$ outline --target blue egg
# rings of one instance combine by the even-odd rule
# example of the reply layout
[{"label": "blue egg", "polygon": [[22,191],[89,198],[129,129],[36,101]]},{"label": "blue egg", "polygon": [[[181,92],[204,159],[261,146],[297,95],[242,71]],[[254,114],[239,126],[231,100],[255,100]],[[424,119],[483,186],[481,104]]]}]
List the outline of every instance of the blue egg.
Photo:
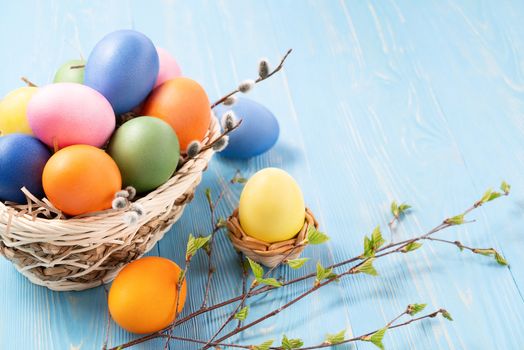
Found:
[{"label": "blue egg", "polygon": [[149,38],[141,33],[131,30],[119,30],[106,35],[94,48],[89,57],[85,69],[84,84],[100,92],[111,104],[117,115],[128,112],[137,106],[144,100],[154,87],[159,72],[159,59],[156,48]]},{"label": "blue egg", "polygon": [[226,106],[220,105],[214,108],[215,113],[220,119],[226,111],[230,110],[234,111],[238,119],[242,119],[242,124],[235,130],[230,133],[229,144],[221,153],[224,157],[236,159],[245,159],[259,155],[267,151],[272,148],[278,139],[280,130],[278,122],[274,115],[265,107],[257,102],[246,98],[238,98],[237,102],[232,106]]},{"label": "blue egg", "polygon": [[42,175],[44,167],[51,154],[44,144],[34,137],[26,134],[10,134],[5,136],[0,137],[0,200],[21,203],[26,203],[26,197],[20,189],[25,186],[30,192],[38,198],[43,198]]}]

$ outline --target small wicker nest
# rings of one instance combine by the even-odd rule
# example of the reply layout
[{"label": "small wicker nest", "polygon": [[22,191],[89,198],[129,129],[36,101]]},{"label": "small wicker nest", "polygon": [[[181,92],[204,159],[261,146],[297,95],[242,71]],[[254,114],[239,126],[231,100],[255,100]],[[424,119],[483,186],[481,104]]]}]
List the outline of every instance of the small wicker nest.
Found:
[{"label": "small wicker nest", "polygon": [[[214,152],[212,148],[207,148],[196,157],[187,160],[168,181],[153,191],[135,201],[145,209],[136,226],[123,223],[123,216],[127,210],[110,210],[67,219],[46,200],[40,201],[35,198],[28,205],[11,205],[0,202],[0,253],[13,263],[18,270],[32,282],[50,289],[59,291],[88,289],[111,281],[124,265],[139,258],[153,247],[182,215],[185,206],[193,197],[196,187],[200,183],[202,175]],[[209,131],[202,142],[204,147],[210,144],[221,135],[218,120],[212,115]]]},{"label": "small wicker nest", "polygon": [[227,227],[229,231],[229,237],[234,247],[248,257],[253,260],[271,268],[276,266],[282,261],[286,259],[294,259],[300,256],[306,245],[301,243],[305,240],[308,230],[311,225],[318,229],[318,223],[310,210],[306,208],[305,222],[302,228],[294,238],[282,242],[270,243],[264,242],[249,236],[245,233],[241,227],[238,216],[238,207],[227,220]]}]

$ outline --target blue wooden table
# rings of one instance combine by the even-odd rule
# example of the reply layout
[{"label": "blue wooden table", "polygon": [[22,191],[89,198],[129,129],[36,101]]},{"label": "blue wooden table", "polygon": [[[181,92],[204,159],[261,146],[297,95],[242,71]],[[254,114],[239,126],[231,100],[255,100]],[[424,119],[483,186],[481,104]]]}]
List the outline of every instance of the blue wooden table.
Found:
[{"label": "blue wooden table", "polygon": [[[170,233],[151,252],[182,263],[188,233],[205,234],[210,231],[204,189],[209,186],[214,194],[227,187],[218,215],[227,216],[236,205],[241,188],[226,184],[239,168],[246,177],[267,165],[287,169],[300,183],[307,202],[332,240],[325,246],[307,248],[305,255],[313,259],[305,268],[311,271],[319,258],[325,265],[362,252],[362,237],[379,224],[386,233],[391,200],[406,201],[414,207],[394,233],[396,240],[419,234],[468,207],[490,186],[496,186],[504,179],[514,186],[512,196],[491,203],[472,215],[476,222],[445,231],[440,237],[482,247],[494,247],[502,252],[512,267],[499,267],[492,259],[429,242],[416,252],[384,258],[376,262],[380,277],[357,275],[318,292],[268,322],[262,323],[233,340],[241,344],[255,344],[269,338],[302,337],[308,345],[321,342],[326,333],[346,329],[348,335],[358,335],[379,328],[412,302],[428,303],[428,309],[444,307],[452,313],[455,322],[437,318],[387,333],[384,344],[390,349],[521,349],[524,343],[524,301],[520,290],[524,287],[524,61],[524,3],[515,1],[250,1],[19,1],[0,4],[0,95],[22,85],[19,78],[23,74],[41,85],[51,80],[55,70],[64,60],[88,54],[98,39],[112,30],[134,27],[174,54],[186,74],[203,84],[213,100],[244,79],[256,76],[256,61],[265,55],[275,64],[288,47],[295,49],[283,72],[259,86],[249,96],[271,108],[281,124],[281,139],[268,154],[243,162],[214,158],[192,203]],[[0,349],[101,349],[105,336],[106,301],[103,287],[83,292],[58,293],[30,284],[4,259],[0,259]],[[217,240],[216,263],[218,271],[210,296],[211,304],[239,294],[240,274],[235,253],[223,234]],[[176,330],[177,335],[207,340],[228,314],[228,308],[195,319]],[[189,298],[184,312],[200,307],[207,270],[205,255],[198,255],[189,277]],[[253,299],[252,317],[263,314],[308,288],[309,284],[301,284]],[[109,336],[112,346],[135,338],[112,323]],[[135,347],[139,349],[162,349],[163,342],[155,341]],[[286,279],[303,273],[281,269],[278,273]],[[374,349],[371,343],[357,343],[348,349]],[[175,343],[171,349],[194,349],[190,343]]]}]

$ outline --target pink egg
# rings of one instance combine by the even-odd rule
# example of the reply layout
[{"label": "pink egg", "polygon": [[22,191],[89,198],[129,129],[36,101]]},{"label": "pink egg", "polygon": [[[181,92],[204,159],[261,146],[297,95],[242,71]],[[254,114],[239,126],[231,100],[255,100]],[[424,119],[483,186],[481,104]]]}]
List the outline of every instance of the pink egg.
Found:
[{"label": "pink egg", "polygon": [[166,50],[157,46],[157,51],[159,58],[159,71],[156,83],[155,84],[155,88],[163,83],[168,80],[170,80],[173,78],[181,76],[181,70],[178,64],[171,54]]},{"label": "pink egg", "polygon": [[115,128],[115,117],[114,112],[110,104],[104,96],[95,90],[87,86],[75,83],[56,83],[40,88],[30,101],[27,110],[27,117],[31,128],[35,136],[48,145],[52,147],[56,145],[61,148],[76,144],[85,144],[100,147],[104,145],[111,135]]}]

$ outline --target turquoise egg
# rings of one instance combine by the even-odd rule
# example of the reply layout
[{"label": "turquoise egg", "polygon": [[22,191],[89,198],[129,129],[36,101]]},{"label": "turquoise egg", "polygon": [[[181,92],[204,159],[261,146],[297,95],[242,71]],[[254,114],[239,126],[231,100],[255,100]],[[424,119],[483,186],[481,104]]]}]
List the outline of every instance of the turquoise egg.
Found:
[{"label": "turquoise egg", "polygon": [[215,114],[220,118],[226,111],[231,110],[235,113],[237,118],[242,120],[242,124],[235,130],[230,133],[228,146],[221,152],[222,156],[235,159],[245,159],[257,156],[271,149],[278,140],[280,128],[277,120],[271,111],[259,103],[247,98],[238,98],[237,102],[232,106],[226,106],[220,105],[214,108]]},{"label": "turquoise egg", "polygon": [[118,128],[108,145],[107,152],[116,162],[120,170],[124,186],[133,186],[140,193],[150,191],[165,183],[175,172],[180,156],[179,141],[173,129],[169,124],[158,118],[144,116],[129,120]]}]

